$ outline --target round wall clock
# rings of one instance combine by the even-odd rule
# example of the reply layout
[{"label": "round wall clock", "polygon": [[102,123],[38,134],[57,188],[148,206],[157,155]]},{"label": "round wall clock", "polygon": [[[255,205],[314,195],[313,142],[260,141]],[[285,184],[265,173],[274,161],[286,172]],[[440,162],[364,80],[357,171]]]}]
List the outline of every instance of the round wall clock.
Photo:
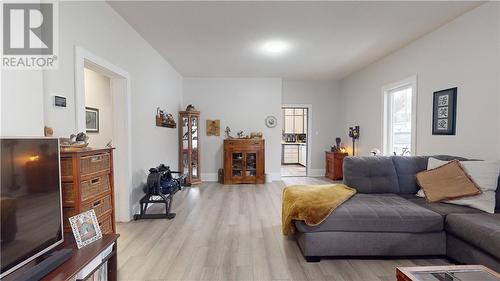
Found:
[{"label": "round wall clock", "polygon": [[265,122],[267,127],[272,128],[276,127],[277,123],[277,118],[274,116],[268,116],[267,118],[266,116]]}]

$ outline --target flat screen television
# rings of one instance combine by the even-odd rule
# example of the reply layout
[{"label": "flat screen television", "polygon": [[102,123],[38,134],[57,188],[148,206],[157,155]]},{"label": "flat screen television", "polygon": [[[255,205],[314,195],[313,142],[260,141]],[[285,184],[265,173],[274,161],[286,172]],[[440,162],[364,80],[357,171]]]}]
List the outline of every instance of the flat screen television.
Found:
[{"label": "flat screen television", "polygon": [[0,234],[1,245],[0,256],[1,269],[0,278],[4,277],[63,242],[61,185],[60,180],[59,143],[57,138],[2,138],[0,140],[1,167],[0,174],[1,183],[0,190],[1,223]]}]

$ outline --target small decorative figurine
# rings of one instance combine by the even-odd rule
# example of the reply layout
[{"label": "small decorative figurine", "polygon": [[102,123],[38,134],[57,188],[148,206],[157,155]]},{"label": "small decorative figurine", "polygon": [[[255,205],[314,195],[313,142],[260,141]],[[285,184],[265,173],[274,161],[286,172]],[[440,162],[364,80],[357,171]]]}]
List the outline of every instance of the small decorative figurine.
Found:
[{"label": "small decorative figurine", "polygon": [[332,148],[331,146],[331,152],[341,152],[341,139],[340,137],[336,137],[335,142],[336,140],[336,146],[335,144]]},{"label": "small decorative figurine", "polygon": [[225,133],[227,139],[232,139],[235,138],[231,136],[231,130],[229,126],[226,126]]},{"label": "small decorative figurine", "polygon": [[250,138],[255,139],[261,139],[263,137],[263,133],[261,132],[251,132],[250,134]]},{"label": "small decorative figurine", "polygon": [[77,134],[71,134],[69,138],[60,138],[60,146],[64,148],[83,148],[88,146],[89,142],[89,138],[85,133],[81,132]]},{"label": "small decorative figurine", "polygon": [[191,104],[189,104],[186,108],[185,112],[186,111],[196,111],[196,108]]}]

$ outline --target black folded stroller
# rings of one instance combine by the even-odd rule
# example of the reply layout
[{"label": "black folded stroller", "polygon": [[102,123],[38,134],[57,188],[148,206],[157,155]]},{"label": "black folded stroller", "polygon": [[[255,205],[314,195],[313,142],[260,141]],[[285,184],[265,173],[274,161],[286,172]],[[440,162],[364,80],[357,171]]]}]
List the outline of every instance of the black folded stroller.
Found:
[{"label": "black folded stroller", "polygon": [[[149,173],[146,186],[144,186],[143,190],[145,194],[140,200],[140,214],[134,214],[134,220],[145,219],[158,219],[160,218],[173,219],[176,214],[171,212],[171,208],[174,194],[182,188],[185,178],[180,172],[171,171],[169,166],[165,166],[164,164],[160,164],[158,167],[149,169]],[[158,203],[165,204],[165,214],[147,214],[146,212],[149,204],[153,204]],[[173,178],[172,174],[178,174],[180,177]]]}]

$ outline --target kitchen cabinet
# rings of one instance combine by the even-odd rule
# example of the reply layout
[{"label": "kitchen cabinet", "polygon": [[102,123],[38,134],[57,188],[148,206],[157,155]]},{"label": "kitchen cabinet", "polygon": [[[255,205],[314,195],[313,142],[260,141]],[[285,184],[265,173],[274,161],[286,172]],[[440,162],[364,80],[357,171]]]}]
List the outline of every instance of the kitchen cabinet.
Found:
[{"label": "kitchen cabinet", "polygon": [[284,144],[283,147],[283,164],[297,164],[299,161],[298,157],[299,157],[298,145],[294,144]]},{"label": "kitchen cabinet", "polygon": [[307,134],[307,109],[299,108],[286,108],[282,110],[283,118],[283,125],[282,129],[285,134]]}]

